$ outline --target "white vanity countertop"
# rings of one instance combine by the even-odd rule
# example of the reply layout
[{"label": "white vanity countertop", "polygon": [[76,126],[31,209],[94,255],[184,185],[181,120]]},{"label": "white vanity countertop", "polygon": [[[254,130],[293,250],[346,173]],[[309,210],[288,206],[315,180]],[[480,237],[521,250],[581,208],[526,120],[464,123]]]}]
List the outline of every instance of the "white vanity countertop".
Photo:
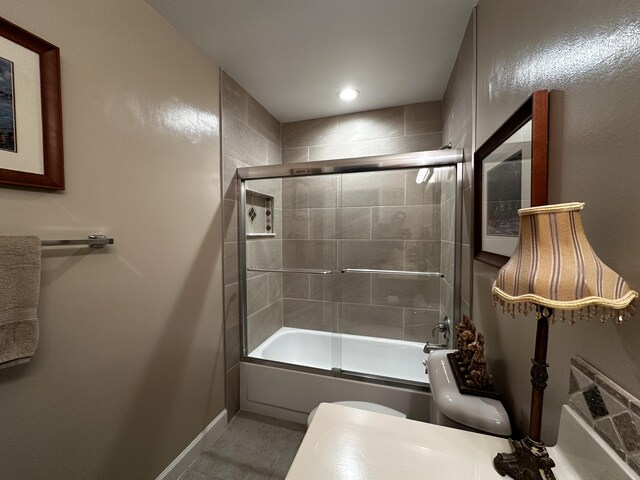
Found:
[{"label": "white vanity countertop", "polygon": [[504,479],[493,468],[492,460],[498,452],[511,452],[508,440],[380,414],[332,404],[322,403],[304,439],[286,478],[288,480],[427,480],[432,479],[445,480]]},{"label": "white vanity countertop", "polygon": [[[479,434],[322,402],[297,454],[285,480],[483,480],[504,479],[493,469],[493,459],[497,453],[512,451],[509,441],[502,438]],[[639,476],[566,404],[562,409],[558,444],[547,449],[556,465],[553,469],[556,478],[564,480],[640,480]]]}]

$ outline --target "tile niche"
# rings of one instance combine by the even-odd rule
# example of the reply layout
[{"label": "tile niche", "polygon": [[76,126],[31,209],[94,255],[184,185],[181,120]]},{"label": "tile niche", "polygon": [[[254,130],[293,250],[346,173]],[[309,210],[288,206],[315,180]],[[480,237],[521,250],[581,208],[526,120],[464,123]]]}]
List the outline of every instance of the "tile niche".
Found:
[{"label": "tile niche", "polygon": [[249,190],[246,191],[246,233],[248,238],[275,237],[276,235],[274,227],[274,217],[275,213],[274,206],[274,197],[270,195]]}]

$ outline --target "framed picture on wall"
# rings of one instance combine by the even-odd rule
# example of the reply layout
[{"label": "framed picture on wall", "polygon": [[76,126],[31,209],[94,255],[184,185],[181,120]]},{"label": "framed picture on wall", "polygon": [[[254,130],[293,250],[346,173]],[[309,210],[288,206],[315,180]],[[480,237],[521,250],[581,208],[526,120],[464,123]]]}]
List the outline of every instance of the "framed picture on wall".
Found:
[{"label": "framed picture on wall", "polygon": [[6,20],[0,18],[0,183],[21,186],[59,190],[64,189],[64,181],[59,48]]},{"label": "framed picture on wall", "polygon": [[514,113],[475,153],[474,228],[474,251],[475,259],[499,268],[503,266],[513,253],[517,243],[519,232],[519,209],[547,204],[548,124],[548,90],[534,92]]}]

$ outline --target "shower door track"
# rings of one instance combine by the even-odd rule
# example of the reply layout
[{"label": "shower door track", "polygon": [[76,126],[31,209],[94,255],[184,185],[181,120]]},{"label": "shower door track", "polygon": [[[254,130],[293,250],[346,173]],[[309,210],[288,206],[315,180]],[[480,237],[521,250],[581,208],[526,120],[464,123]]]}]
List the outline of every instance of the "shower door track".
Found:
[{"label": "shower door track", "polygon": [[409,380],[403,380],[371,374],[358,372],[353,372],[336,368],[329,370],[306,366],[244,356],[243,355],[242,362],[279,368],[318,375],[358,381],[374,384],[407,389],[424,392],[430,392],[430,385]]},{"label": "shower door track", "polygon": [[[246,180],[326,175],[343,173],[374,172],[389,170],[454,166],[456,171],[455,220],[457,227],[455,231],[454,270],[454,319],[460,319],[461,303],[461,266],[463,173],[464,153],[463,149],[438,150],[320,161],[245,167],[236,169],[237,178],[238,212],[246,212]],[[248,356],[247,315],[247,297],[246,220],[244,214],[238,214],[239,262],[239,283],[241,299],[240,303],[242,350],[241,361],[312,373],[387,385],[429,391],[429,386],[418,385],[414,382],[334,369],[330,371],[292,364],[252,358]]]}]

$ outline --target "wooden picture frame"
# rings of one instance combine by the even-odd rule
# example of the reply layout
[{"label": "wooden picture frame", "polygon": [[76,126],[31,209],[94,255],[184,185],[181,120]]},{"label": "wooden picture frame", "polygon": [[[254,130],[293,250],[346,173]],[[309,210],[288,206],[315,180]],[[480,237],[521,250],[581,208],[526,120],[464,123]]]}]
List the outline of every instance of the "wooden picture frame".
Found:
[{"label": "wooden picture frame", "polygon": [[60,57],[59,48],[0,17],[0,183],[4,184],[55,190],[65,189],[64,174],[60,70]]},{"label": "wooden picture frame", "polygon": [[547,205],[548,132],[549,116],[549,93],[546,89],[533,93],[498,129],[475,153],[474,166],[474,255],[475,259],[499,268],[507,262],[516,246],[519,232],[519,219],[517,213],[519,208]]}]

